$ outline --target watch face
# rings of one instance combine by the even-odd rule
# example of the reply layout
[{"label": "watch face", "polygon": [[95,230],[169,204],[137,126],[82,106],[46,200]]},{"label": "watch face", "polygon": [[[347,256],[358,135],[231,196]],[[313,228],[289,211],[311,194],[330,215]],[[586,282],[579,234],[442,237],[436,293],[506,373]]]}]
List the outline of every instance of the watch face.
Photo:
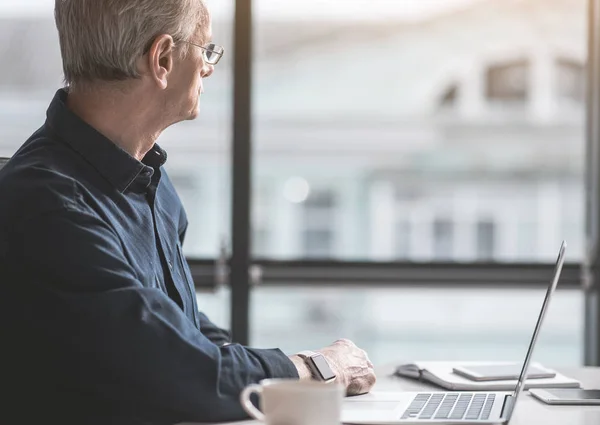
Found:
[{"label": "watch face", "polygon": [[311,357],[311,359],[315,365],[318,372],[322,380],[327,381],[331,380],[331,379],[335,378],[335,375],[331,369],[325,358],[321,355]]}]

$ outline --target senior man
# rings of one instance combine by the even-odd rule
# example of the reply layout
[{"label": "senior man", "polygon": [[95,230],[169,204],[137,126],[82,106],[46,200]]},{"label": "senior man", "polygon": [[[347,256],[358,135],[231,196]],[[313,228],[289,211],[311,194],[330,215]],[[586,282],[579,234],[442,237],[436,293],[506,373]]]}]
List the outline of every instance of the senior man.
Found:
[{"label": "senior man", "polygon": [[0,258],[2,329],[0,378],[4,392],[0,416],[1,423],[119,424],[223,421],[245,418],[237,397],[245,386],[265,378],[332,379],[346,386],[348,394],[368,392],[376,380],[366,353],[347,340],[340,340],[316,353],[286,356],[278,349],[254,349],[230,342],[228,334],[197,310],[193,281],[181,249],[188,222],[179,198],[163,167],[168,155],[156,142],[162,131],[172,124],[197,117],[204,78],[210,77],[224,50],[212,42],[209,14],[202,0],[56,0],[55,11],[66,85],[56,93],[47,110],[47,119],[0,172]]}]

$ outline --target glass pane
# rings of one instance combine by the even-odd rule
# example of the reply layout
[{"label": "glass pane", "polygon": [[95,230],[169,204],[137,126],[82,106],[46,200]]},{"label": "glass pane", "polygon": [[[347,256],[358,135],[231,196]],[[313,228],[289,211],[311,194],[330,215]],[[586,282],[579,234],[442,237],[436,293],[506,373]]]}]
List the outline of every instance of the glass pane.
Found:
[{"label": "glass pane", "polygon": [[[359,288],[315,288],[291,287],[273,288],[257,287],[252,294],[252,344],[261,347],[279,347],[289,354],[305,349],[317,349],[339,338],[348,338],[367,351],[373,362],[380,365],[404,361],[427,360],[494,360],[523,361],[545,294],[545,289],[427,289],[409,288],[387,289]],[[555,293],[544,323],[535,351],[535,360],[550,365],[582,365],[583,294],[576,290],[560,290]]]},{"label": "glass pane", "polygon": [[[261,190],[261,204],[253,212],[254,235],[262,256],[281,259],[314,257],[353,260],[448,260],[452,261],[553,262],[562,238],[568,241],[567,260],[581,260],[584,246],[584,66],[586,62],[586,0],[560,1],[403,0],[285,1],[285,7],[275,7],[274,0],[255,0],[254,97],[255,191]],[[312,194],[326,192],[333,202],[313,213]]]},{"label": "glass pane", "polygon": [[[228,52],[218,64],[213,75],[204,82],[204,93],[201,98],[201,115],[194,121],[180,123],[170,128],[157,141],[168,153],[167,169],[187,210],[189,222],[184,249],[187,256],[202,257],[214,257],[219,253],[221,241],[228,241],[230,222],[229,144],[231,137],[232,69],[232,40],[233,0],[207,0],[213,14],[213,40],[224,47]],[[11,156],[15,151],[45,120],[46,109],[56,90],[62,86],[62,66],[58,38],[53,16],[54,0],[1,0],[0,5],[0,37],[4,42],[0,44],[0,52],[5,59],[0,71],[0,156]]]},{"label": "glass pane", "polygon": [[435,258],[445,260],[452,257],[454,249],[454,236],[453,221],[446,219],[436,219],[433,223],[433,249]]},{"label": "glass pane", "polygon": [[406,260],[409,254],[410,250],[410,237],[411,227],[409,221],[399,221],[396,225],[396,234],[395,238],[396,248],[395,250],[397,258],[402,260]]},{"label": "glass pane", "polygon": [[214,323],[223,329],[230,330],[231,317],[229,313],[230,309],[231,292],[228,288],[220,287],[213,291],[196,291],[196,297],[199,311],[203,313]]},{"label": "glass pane", "polygon": [[491,221],[481,221],[477,223],[477,254],[479,259],[484,260],[488,260],[493,259],[494,255],[495,241],[495,224]]},{"label": "glass pane", "polygon": [[303,211],[302,226],[305,230],[303,234],[304,257],[330,257],[334,254],[335,231],[335,213],[336,207],[335,193],[330,190],[312,191],[308,196],[306,200],[301,204]]},{"label": "glass pane", "polygon": [[36,1],[3,0],[0,5],[0,40],[0,53],[5,59],[0,70],[0,156],[10,157],[23,142],[37,129],[43,124],[46,118],[46,110],[56,90],[62,86],[62,68],[59,45],[53,17],[54,0]]},{"label": "glass pane", "polygon": [[564,101],[571,101],[576,103],[585,97],[585,89],[586,85],[585,68],[583,64],[574,60],[562,58],[557,59],[558,76],[557,87],[560,95]]}]

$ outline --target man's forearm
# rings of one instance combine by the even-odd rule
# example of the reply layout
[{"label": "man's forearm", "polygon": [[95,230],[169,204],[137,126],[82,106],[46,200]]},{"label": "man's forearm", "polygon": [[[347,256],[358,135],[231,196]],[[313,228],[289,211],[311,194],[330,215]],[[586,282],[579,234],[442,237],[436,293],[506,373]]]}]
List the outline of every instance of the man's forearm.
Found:
[{"label": "man's forearm", "polygon": [[304,360],[297,355],[292,355],[294,356],[290,356],[290,360],[292,361],[298,372],[299,379],[303,381],[312,380],[312,374],[310,370],[306,364]]},{"label": "man's forearm", "polygon": [[201,312],[199,312],[200,331],[210,340],[215,344],[219,346],[227,345],[231,343],[231,336],[229,332],[216,326],[215,324],[211,322],[205,314]]}]

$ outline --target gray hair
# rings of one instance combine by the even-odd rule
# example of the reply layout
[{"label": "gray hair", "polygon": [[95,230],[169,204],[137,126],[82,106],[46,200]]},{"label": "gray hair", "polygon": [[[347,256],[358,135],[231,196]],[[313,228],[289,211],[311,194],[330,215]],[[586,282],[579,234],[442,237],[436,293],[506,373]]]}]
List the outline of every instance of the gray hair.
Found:
[{"label": "gray hair", "polygon": [[[193,36],[200,27],[207,27],[209,20],[208,11],[203,0],[55,0],[55,20],[59,36],[65,83],[71,85],[99,80],[108,81],[117,81],[140,77],[136,65],[137,60],[146,53],[156,37],[161,34],[170,34],[176,42],[186,40]],[[182,43],[181,55],[186,55],[188,48],[187,43]]]}]

